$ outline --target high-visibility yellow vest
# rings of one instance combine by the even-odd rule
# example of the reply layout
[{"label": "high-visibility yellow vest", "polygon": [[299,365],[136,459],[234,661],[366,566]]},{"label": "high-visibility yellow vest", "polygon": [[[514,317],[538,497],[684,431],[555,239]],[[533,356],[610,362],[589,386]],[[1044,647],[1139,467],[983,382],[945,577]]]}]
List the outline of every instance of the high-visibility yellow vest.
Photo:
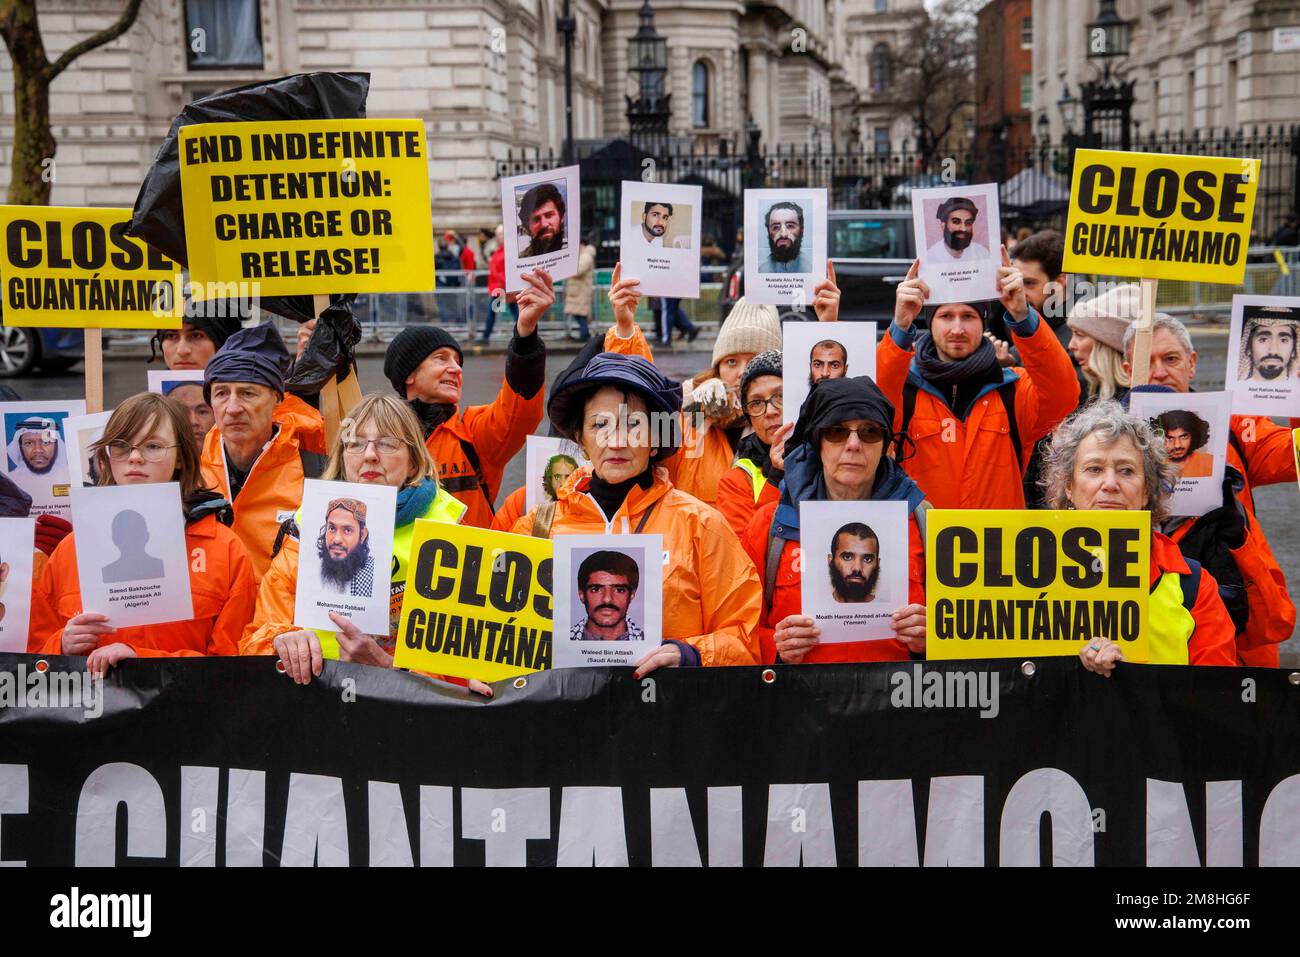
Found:
[{"label": "high-visibility yellow vest", "polygon": [[736,459],[735,465],[747,473],[750,477],[755,505],[757,503],[763,489],[768,482],[759,466],[747,458]]},{"label": "high-visibility yellow vest", "polygon": [[1150,664],[1189,664],[1188,642],[1197,625],[1186,602],[1180,573],[1170,571],[1163,573],[1150,593],[1148,618],[1149,632]]},{"label": "high-visibility yellow vest", "polygon": [[[400,609],[401,592],[404,587],[412,545],[415,521],[396,527],[394,532],[392,569],[390,577],[390,615],[394,628]],[[421,518],[451,524],[459,524],[468,506],[439,486],[435,498]],[[339,648],[335,632],[316,629],[324,659],[339,659]],[[301,508],[295,516],[295,522],[301,523]]]}]

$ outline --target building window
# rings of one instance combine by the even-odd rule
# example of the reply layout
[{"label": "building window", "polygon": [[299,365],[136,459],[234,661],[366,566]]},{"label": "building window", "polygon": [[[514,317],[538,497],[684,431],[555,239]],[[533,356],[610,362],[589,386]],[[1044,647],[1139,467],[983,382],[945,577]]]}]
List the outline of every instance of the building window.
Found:
[{"label": "building window", "polygon": [[703,128],[709,126],[709,74],[707,65],[702,61],[696,61],[692,70],[692,111],[693,125],[698,128]]},{"label": "building window", "polygon": [[262,68],[264,64],[258,0],[185,0],[186,42],[188,64],[190,69]]},{"label": "building window", "polygon": [[1021,74],[1020,93],[1020,105],[1021,109],[1026,110],[1032,106],[1033,96],[1033,77],[1031,73]]},{"label": "building window", "polygon": [[875,0],[875,12],[880,13],[888,12],[888,0]]},{"label": "building window", "polygon": [[874,130],[874,150],[877,155],[885,155],[889,154],[891,150],[890,133],[888,127],[876,127]]},{"label": "building window", "polygon": [[1021,23],[1020,39],[1021,49],[1032,49],[1033,41],[1033,23],[1032,16],[1022,18]]},{"label": "building window", "polygon": [[870,60],[871,88],[873,92],[880,93],[886,91],[892,83],[892,67],[889,46],[883,43],[879,43],[873,48]]}]

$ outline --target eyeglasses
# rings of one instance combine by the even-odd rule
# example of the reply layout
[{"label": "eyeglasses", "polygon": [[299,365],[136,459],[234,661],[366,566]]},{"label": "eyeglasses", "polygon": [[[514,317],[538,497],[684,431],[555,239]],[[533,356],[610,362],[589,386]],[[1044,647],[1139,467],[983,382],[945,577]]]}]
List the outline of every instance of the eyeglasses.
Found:
[{"label": "eyeglasses", "polygon": [[345,454],[357,456],[365,453],[369,445],[373,443],[380,455],[393,455],[403,450],[404,444],[401,440],[389,437],[384,437],[377,439],[356,439],[343,442],[342,446]]},{"label": "eyeglasses", "polygon": [[139,451],[145,461],[155,463],[162,461],[168,451],[178,447],[174,445],[165,445],[155,442],[147,442],[139,446],[133,445],[125,441],[119,440],[108,443],[105,447],[107,451],[109,458],[115,461],[122,461],[128,459],[134,451]]},{"label": "eyeglasses", "polygon": [[824,428],[821,432],[821,438],[834,445],[845,444],[851,432],[856,434],[861,444],[871,444],[883,442],[885,435],[884,429],[875,424],[868,424],[852,429],[844,425],[834,425]]},{"label": "eyeglasses", "polygon": [[757,398],[750,399],[746,404],[746,410],[748,414],[756,416],[764,414],[767,407],[770,404],[774,411],[779,412],[783,410],[783,395],[779,393],[767,399]]}]

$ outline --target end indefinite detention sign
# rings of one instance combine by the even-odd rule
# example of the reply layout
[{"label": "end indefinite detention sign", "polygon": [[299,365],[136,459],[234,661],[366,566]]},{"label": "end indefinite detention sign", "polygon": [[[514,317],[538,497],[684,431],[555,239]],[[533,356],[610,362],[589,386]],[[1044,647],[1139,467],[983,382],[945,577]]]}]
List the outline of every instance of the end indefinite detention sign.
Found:
[{"label": "end indefinite detention sign", "polygon": [[1138,277],[1148,279],[1188,279],[1227,284],[1239,284],[1243,281],[1260,166],[1259,160],[1116,151],[1079,150],[1076,155],[1068,219],[1064,271]]},{"label": "end indefinite detention sign", "polygon": [[417,119],[386,119],[196,124],[180,130],[179,151],[190,273],[199,294],[213,283],[257,283],[262,295],[312,295],[345,292],[416,292],[432,290],[434,281],[427,152],[423,122]]}]

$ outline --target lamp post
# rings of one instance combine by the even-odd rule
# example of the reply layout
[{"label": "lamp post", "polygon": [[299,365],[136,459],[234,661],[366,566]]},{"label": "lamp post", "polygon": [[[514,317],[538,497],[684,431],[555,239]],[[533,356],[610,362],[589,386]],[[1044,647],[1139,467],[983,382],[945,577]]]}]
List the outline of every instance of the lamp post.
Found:
[{"label": "lamp post", "polygon": [[574,37],[576,30],[576,18],[571,15],[570,0],[564,0],[562,14],[556,21],[557,31],[564,37],[565,126],[565,136],[563,154],[564,166],[573,165],[573,85],[572,56]]},{"label": "lamp post", "polygon": [[1110,120],[1118,122],[1121,148],[1127,151],[1131,146],[1131,110],[1134,99],[1133,92],[1135,81],[1125,81],[1112,72],[1112,62],[1129,55],[1131,22],[1123,19],[1117,13],[1115,0],[1100,0],[1098,17],[1087,25],[1088,46],[1087,59],[1101,70],[1101,79],[1080,84],[1084,115],[1083,139],[1089,145],[1093,145],[1101,138],[1096,128],[1099,121]]},{"label": "lamp post", "polygon": [[1068,84],[1063,83],[1062,92],[1056,103],[1063,122],[1062,147],[1064,151],[1053,165],[1057,172],[1066,174],[1072,180],[1075,153],[1080,144],[1081,137],[1074,132],[1073,126],[1077,113],[1079,102],[1070,92]]},{"label": "lamp post", "polygon": [[640,22],[638,29],[628,43],[627,114],[631,140],[644,148],[655,140],[666,137],[671,113],[670,104],[671,95],[665,92],[667,68],[666,39],[659,35],[654,26],[654,15],[649,0],[644,0],[639,12]]}]

